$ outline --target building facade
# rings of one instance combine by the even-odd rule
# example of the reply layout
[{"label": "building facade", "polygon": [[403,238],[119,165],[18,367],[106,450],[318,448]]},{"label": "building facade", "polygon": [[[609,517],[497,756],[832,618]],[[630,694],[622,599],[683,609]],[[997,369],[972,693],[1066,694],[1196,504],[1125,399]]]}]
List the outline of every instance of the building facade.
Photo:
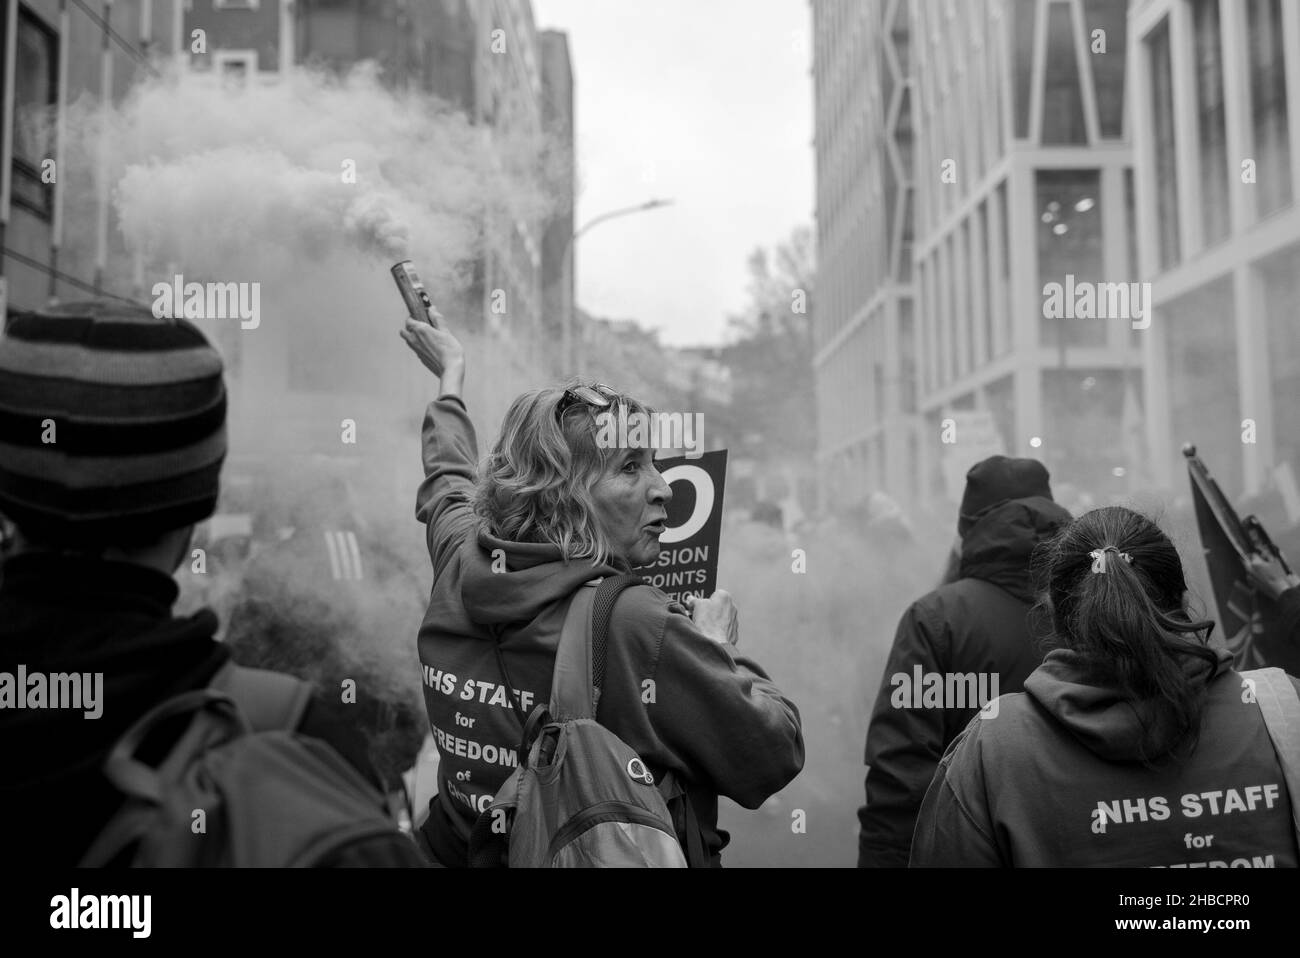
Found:
[{"label": "building facade", "polygon": [[817,461],[823,503],[834,509],[863,502],[876,489],[888,489],[908,504],[920,486],[918,398],[913,290],[912,84],[909,75],[909,4],[904,0],[812,0],[817,194],[817,272],[813,340],[818,428]]},{"label": "building facade", "polygon": [[1300,129],[1290,114],[1300,100],[1300,5],[1282,0],[1141,0],[1131,9],[1133,107],[1139,204],[1138,243],[1142,272],[1153,282],[1154,318],[1142,341],[1148,376],[1147,425],[1157,483],[1185,489],[1180,444],[1192,441],[1228,495],[1255,494],[1273,485],[1276,468],[1300,469],[1300,424],[1289,412],[1300,391],[1300,211]]},{"label": "building facade", "polygon": [[[1135,186],[1125,106],[1127,7],[1125,0],[909,0],[897,3],[813,3],[819,262],[816,358],[820,463],[831,488],[831,508],[850,505],[877,489],[912,507],[958,498],[964,469],[993,450],[1040,458],[1054,474],[1099,498],[1136,487],[1148,473],[1141,438],[1141,341],[1128,284],[1137,281]],[[1044,293],[1057,284],[1072,300],[1061,316]],[[1075,310],[1073,292],[1088,286],[1103,303]],[[1122,282],[1125,302],[1109,301],[1105,293]]]},{"label": "building facade", "polygon": [[156,69],[158,58],[171,56],[175,49],[177,7],[169,0],[123,0],[94,9],[64,0],[6,0],[0,22],[3,101],[2,183],[0,189],[0,274],[4,281],[4,309],[37,309],[54,300],[85,299],[102,293],[143,300],[142,279],[123,246],[111,197],[113,184],[106,170],[69,151],[67,121],[70,105],[79,100],[109,107],[121,101],[135,79]]},{"label": "building facade", "polygon": [[543,335],[555,358],[554,365],[566,376],[578,371],[572,347],[574,340],[572,326],[575,309],[573,238],[575,229],[574,208],[576,193],[574,103],[574,82],[567,35],[560,31],[548,30],[539,33],[542,77],[542,115],[544,128],[552,141],[558,176],[554,198],[556,207],[546,221],[542,239]]},{"label": "building facade", "polygon": [[[1126,0],[999,0],[975,4],[914,0],[912,14],[915,85],[917,236],[915,247],[921,407],[923,417],[922,470],[928,493],[958,499],[963,469],[992,449],[1043,460],[1057,483],[1071,483],[1098,499],[1133,487],[1144,471],[1140,448],[1119,438],[1139,420],[1140,357],[1133,302],[1086,305],[1069,294],[1088,287],[1095,293],[1138,280],[1134,248],[1134,185],[1125,114]],[[954,413],[979,413],[1000,442],[968,446]],[[1071,302],[1054,309],[1047,291],[1056,285]]]}]

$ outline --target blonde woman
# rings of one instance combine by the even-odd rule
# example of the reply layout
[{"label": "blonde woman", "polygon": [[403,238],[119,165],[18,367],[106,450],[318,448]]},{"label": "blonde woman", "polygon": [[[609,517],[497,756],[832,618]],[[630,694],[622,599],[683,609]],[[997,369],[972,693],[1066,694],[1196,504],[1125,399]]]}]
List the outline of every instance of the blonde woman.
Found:
[{"label": "blonde woman", "polygon": [[[431,324],[407,320],[402,337],[439,382],[439,395],[426,409],[422,438],[425,477],[417,496],[417,518],[424,524],[435,580],[418,641],[427,711],[440,752],[439,791],[419,832],[426,853],[450,868],[467,865],[467,841],[475,819],[517,764],[522,723],[533,706],[549,698],[555,653],[571,596],[590,579],[624,573],[656,559],[672,493],[653,463],[653,449],[603,448],[596,440],[600,412],[649,412],[644,403],[603,385],[556,386],[528,391],[513,401],[489,455],[477,469],[478,442],[461,394],[465,371],[464,349],[437,316]],[[687,796],[710,863],[717,867],[728,836],[716,827],[719,794],[754,809],[794,778],[803,766],[804,750],[799,713],[757,665],[736,655],[737,613],[730,596],[721,591],[683,606],[648,584],[627,589],[614,607],[604,685],[596,718],[641,755],[658,781],[666,770],[688,785]],[[684,844],[684,811],[673,811]]]}]

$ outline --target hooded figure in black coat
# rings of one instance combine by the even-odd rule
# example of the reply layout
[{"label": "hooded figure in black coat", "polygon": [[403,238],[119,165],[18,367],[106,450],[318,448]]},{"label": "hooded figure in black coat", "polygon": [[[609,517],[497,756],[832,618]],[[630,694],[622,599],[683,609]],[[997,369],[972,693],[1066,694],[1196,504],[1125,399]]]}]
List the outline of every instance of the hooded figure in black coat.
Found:
[{"label": "hooded figure in black coat", "polygon": [[866,741],[866,805],[860,808],[859,867],[907,867],[917,811],[943,754],[979,708],[998,695],[1022,690],[1025,679],[1041,663],[1044,652],[1032,632],[1028,614],[1035,600],[1029,561],[1035,549],[1071,520],[1069,513],[1052,500],[1048,472],[1039,461],[995,456],[976,464],[968,473],[958,526],[961,542],[960,575],[915,601],[902,616],[882,679]]}]

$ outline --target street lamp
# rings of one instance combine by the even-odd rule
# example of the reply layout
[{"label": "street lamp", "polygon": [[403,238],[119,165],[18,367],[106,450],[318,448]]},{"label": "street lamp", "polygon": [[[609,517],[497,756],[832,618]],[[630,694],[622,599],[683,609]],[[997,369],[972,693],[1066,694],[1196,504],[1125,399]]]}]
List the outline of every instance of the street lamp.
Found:
[{"label": "street lamp", "polygon": [[565,374],[581,373],[580,368],[575,368],[573,349],[573,331],[575,316],[573,282],[567,281],[572,272],[574,247],[576,242],[582,235],[598,225],[612,219],[671,205],[672,199],[653,198],[641,204],[617,209],[601,214],[589,221],[573,233],[566,245],[562,275],[565,279],[564,286],[564,314],[562,320],[562,358]]}]

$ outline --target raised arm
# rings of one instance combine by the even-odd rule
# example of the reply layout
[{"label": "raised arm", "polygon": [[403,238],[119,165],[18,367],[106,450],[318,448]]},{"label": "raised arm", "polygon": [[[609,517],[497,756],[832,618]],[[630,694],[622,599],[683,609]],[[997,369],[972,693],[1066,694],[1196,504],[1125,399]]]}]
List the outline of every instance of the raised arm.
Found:
[{"label": "raised arm", "polygon": [[421,437],[424,478],[417,493],[416,517],[426,528],[426,540],[435,574],[439,573],[449,556],[461,545],[474,523],[470,503],[477,452],[476,437],[461,395],[465,372],[464,350],[459,342],[446,328],[440,315],[431,309],[429,323],[406,319],[401,336],[427,369],[439,378],[439,397],[426,408]]}]

